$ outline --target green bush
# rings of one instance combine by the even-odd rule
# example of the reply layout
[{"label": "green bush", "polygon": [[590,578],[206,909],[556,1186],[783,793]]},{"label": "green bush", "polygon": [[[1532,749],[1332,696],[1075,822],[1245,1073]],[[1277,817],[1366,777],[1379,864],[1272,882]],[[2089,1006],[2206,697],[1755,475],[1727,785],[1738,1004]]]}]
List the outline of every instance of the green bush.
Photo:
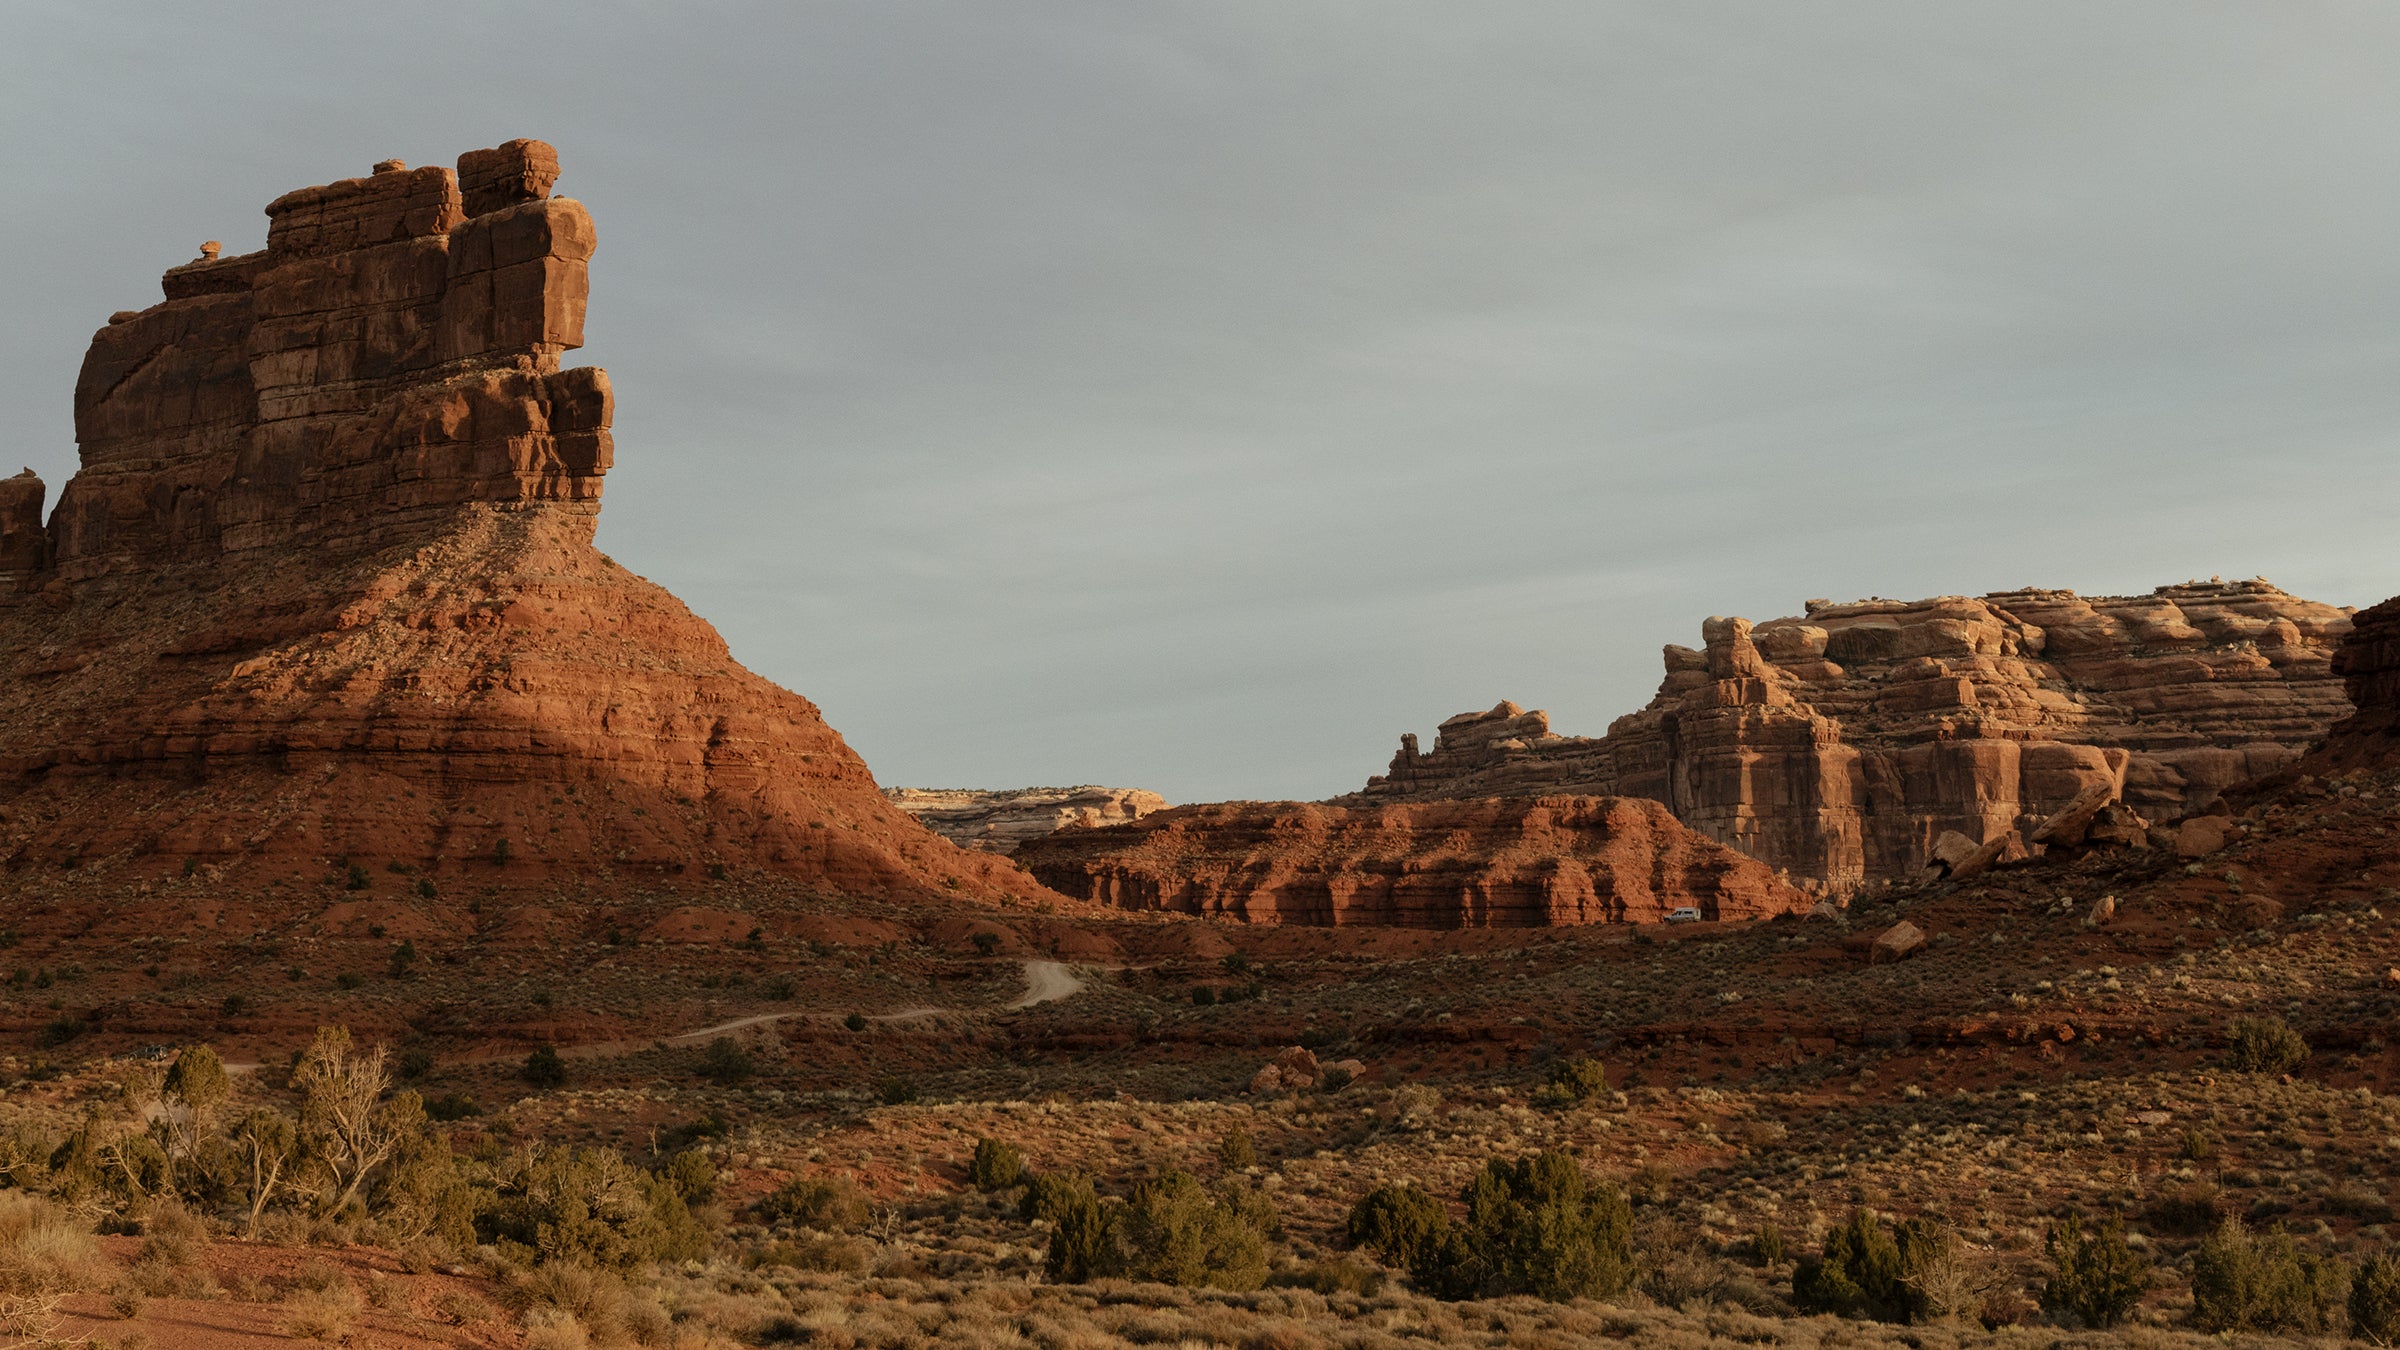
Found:
[{"label": "green bush", "polygon": [[740,1045],[729,1037],[718,1037],[711,1041],[703,1054],[700,1069],[701,1075],[721,1086],[737,1086],[752,1077],[757,1069],[755,1059]]},{"label": "green bush", "polygon": [[2229,1218],[2193,1253],[2191,1271],[2195,1324],[2207,1331],[2279,1331],[2318,1332],[2328,1329],[2332,1313],[2343,1304],[2349,1288],[2349,1271],[2341,1261],[2299,1251],[2281,1228],[2253,1235],[2237,1219]]},{"label": "green bush", "polygon": [[1237,1172],[1258,1165],[1259,1159],[1254,1140],[1246,1129],[1237,1127],[1221,1139],[1216,1151],[1218,1162],[1228,1172]]},{"label": "green bush", "polygon": [[[1047,1277],[1054,1283],[1079,1283],[1123,1273],[1124,1261],[1116,1225],[1117,1207],[1103,1205],[1086,1178],[1064,1176],[1041,1190],[1041,1214],[1053,1226],[1045,1261]],[[1029,1187],[1027,1202],[1035,1200],[1035,1190]],[[1050,1178],[1036,1178],[1036,1186]]]},{"label": "green bush", "polygon": [[1448,1224],[1447,1213],[1439,1201],[1413,1183],[1405,1185],[1386,1184],[1357,1202],[1348,1216],[1346,1227],[1349,1241],[1374,1253],[1385,1265],[1408,1270],[1424,1260]]},{"label": "green bush", "polygon": [[1762,1266],[1770,1268],[1780,1265],[1786,1259],[1787,1247],[1785,1235],[1780,1226],[1770,1221],[1762,1223],[1755,1231],[1750,1241],[1752,1255]]},{"label": "green bush", "polygon": [[477,1239],[540,1261],[621,1270],[663,1260],[699,1259],[714,1246],[710,1233],[670,1181],[638,1171],[612,1150],[572,1146],[550,1150],[535,1157],[519,1155],[501,1169],[493,1199],[474,1219]]},{"label": "green bush", "polygon": [[989,1137],[979,1138],[968,1171],[968,1181],[980,1190],[992,1191],[1010,1188],[1026,1182],[1025,1155],[1020,1148]]},{"label": "green bush", "polygon": [[458,1092],[449,1092],[426,1103],[426,1113],[433,1120],[439,1122],[453,1122],[482,1114],[480,1106],[472,1096]]},{"label": "green bush", "polygon": [[1592,1101],[1607,1091],[1605,1068],[1597,1061],[1587,1058],[1573,1058],[1553,1063],[1546,1081],[1533,1096],[1535,1105],[1555,1109],[1563,1109]]},{"label": "green bush", "polygon": [[868,1025],[867,1019],[861,1013],[853,1012],[845,1017],[843,1024],[848,1030],[855,1033],[864,1031]]},{"label": "green bush", "polygon": [[1042,1221],[1056,1223],[1077,1193],[1091,1191],[1089,1179],[1070,1173],[1042,1173],[1027,1175],[1025,1191],[1020,1198],[1018,1210],[1020,1218],[1028,1222]]},{"label": "green bush", "polygon": [[1421,1291],[1451,1300],[1506,1294],[1532,1294],[1555,1302],[1577,1297],[1608,1297],[1628,1288],[1634,1275],[1631,1206],[1614,1185],[1589,1179],[1569,1155],[1552,1150],[1511,1163],[1495,1158],[1465,1187],[1466,1223],[1438,1228],[1411,1265],[1411,1278]]},{"label": "green bush", "polygon": [[871,1206],[855,1186],[846,1180],[794,1178],[774,1192],[758,1201],[753,1208],[762,1220],[770,1224],[782,1223],[827,1232],[853,1231],[864,1226],[871,1216]]},{"label": "green bush", "polygon": [[2071,1213],[2048,1232],[2045,1246],[2055,1271],[2043,1288],[2041,1304],[2046,1311],[2071,1313],[2089,1327],[2104,1329],[2118,1325],[2134,1308],[2149,1285],[2148,1261],[2127,1246],[2121,1222],[2113,1219],[2087,1234],[2080,1215]]},{"label": "green bush", "polygon": [[2353,1275],[2348,1303],[2351,1335],[2381,1346],[2400,1344],[2400,1257],[2387,1252],[2371,1257],[2359,1267]]},{"label": "green bush", "polygon": [[1135,1278],[1177,1285],[1246,1290],[1258,1288],[1267,1272],[1267,1243],[1277,1227],[1275,1210],[1265,1198],[1234,1180],[1207,1187],[1187,1172],[1172,1170],[1138,1185],[1128,1198],[1118,1226],[1125,1250],[1124,1272]]},{"label": "green bush", "polygon": [[538,1088],[555,1088],[564,1084],[568,1077],[566,1066],[554,1047],[546,1045],[538,1048],[527,1057],[520,1069],[520,1078]]},{"label": "green bush", "polygon": [[1858,1209],[1847,1222],[1827,1234],[1820,1254],[1800,1260],[1793,1277],[1793,1302],[1802,1312],[1863,1315],[1886,1321],[1903,1320],[1900,1252],[1896,1240],[1880,1219],[1870,1211]]},{"label": "green bush", "polygon": [[2237,1018],[2231,1025],[2228,1064],[2231,1069],[2245,1072],[2284,1073],[2296,1068],[2308,1058],[2310,1052],[2305,1040],[2277,1016]]}]

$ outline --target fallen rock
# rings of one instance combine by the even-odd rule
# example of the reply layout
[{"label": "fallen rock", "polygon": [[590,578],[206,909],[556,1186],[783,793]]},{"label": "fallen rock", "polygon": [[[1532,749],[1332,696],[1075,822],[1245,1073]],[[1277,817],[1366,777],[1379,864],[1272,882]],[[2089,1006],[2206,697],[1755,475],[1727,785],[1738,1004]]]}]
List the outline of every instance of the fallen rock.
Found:
[{"label": "fallen rock", "polygon": [[1922,930],[1909,921],[1901,921],[1885,931],[1875,939],[1870,952],[1870,962],[1879,964],[1907,959],[1925,945],[1927,938]]},{"label": "fallen rock", "polygon": [[2035,844],[2072,846],[2084,843],[2087,830],[2116,797],[2118,788],[2113,782],[2101,782],[2084,789],[2065,807],[2043,820],[2028,837]]},{"label": "fallen rock", "polygon": [[1249,1091],[1253,1093],[1270,1093],[1278,1091],[1311,1089],[1318,1085],[1323,1076],[1323,1069],[1313,1052],[1304,1047],[1292,1046],[1281,1052],[1274,1061],[1261,1068],[1251,1081]]},{"label": "fallen rock", "polygon": [[1953,878],[1962,880],[1977,877],[2000,863],[2020,860],[2028,855],[2022,836],[2016,830],[2010,830],[1978,846],[1957,863],[1950,873]]},{"label": "fallen rock", "polygon": [[2213,854],[2225,846],[2231,823],[2228,817],[2209,815],[2188,818],[2175,827],[2174,850],[2180,858],[2195,859]]},{"label": "fallen rock", "polygon": [[1929,851],[1930,857],[1941,864],[1949,874],[1956,875],[1959,868],[1982,847],[1966,835],[1956,830],[1944,830],[1935,840]]},{"label": "fallen rock", "polygon": [[2095,928],[2113,921],[2117,908],[2117,898],[2113,894],[2102,896],[2093,903],[2084,919],[2084,926]]}]

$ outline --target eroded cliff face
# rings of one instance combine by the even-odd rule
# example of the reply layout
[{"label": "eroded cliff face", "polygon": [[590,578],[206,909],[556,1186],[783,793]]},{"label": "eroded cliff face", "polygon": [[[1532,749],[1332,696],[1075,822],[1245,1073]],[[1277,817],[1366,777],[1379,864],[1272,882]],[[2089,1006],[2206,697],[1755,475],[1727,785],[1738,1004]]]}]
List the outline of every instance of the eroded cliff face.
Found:
[{"label": "eroded cliff face", "polygon": [[2164,586],[2150,596],[2085,598],[2066,591],[2031,590],[1911,602],[1811,603],[1806,615],[1757,625],[1733,617],[1708,620],[1700,649],[1669,645],[1658,696],[1596,738],[1553,735],[1546,715],[1509,704],[1444,721],[1430,753],[1407,737],[1387,772],[1342,802],[1365,803],[1558,793],[1629,794],[1663,801],[1691,827],[1809,881],[1839,889],[1914,873],[1946,830],[1980,843],[2031,827],[2096,785],[2112,784],[2130,807],[2159,822],[2207,805],[2231,784],[2290,763],[2351,708],[2331,662],[2351,615],[2255,581]]},{"label": "eroded cliff face", "polygon": [[1761,918],[1806,908],[1809,901],[1765,865],[1692,832],[1656,801],[1540,796],[1347,807],[1295,802],[1228,803],[1172,808],[1108,830],[1063,830],[1021,845],[1015,856],[1038,880],[1067,895],[1121,908],[1229,916],[1252,922],[1450,928],[1662,921],[1686,905],[1710,920]]},{"label": "eroded cliff face", "polygon": [[437,886],[641,883],[754,871],[891,894],[1033,895],[1040,889],[999,859],[955,850],[883,800],[865,766],[807,701],[743,669],[708,624],[592,547],[601,482],[612,457],[610,386],[599,369],[560,369],[560,353],[580,344],[594,228],[580,204],[548,196],[558,163],[547,145],[522,141],[461,157],[457,171],[397,167],[277,199],[265,251],[171,269],[162,304],[117,316],[95,336],[75,397],[82,464],[44,528],[38,478],[0,481],[0,855],[14,884],[174,873],[303,886],[393,871]]},{"label": "eroded cliff face", "polygon": [[1072,787],[1041,787],[1007,790],[886,788],[885,797],[939,835],[962,847],[1007,854],[1024,842],[1064,829],[1106,826],[1131,822],[1168,806],[1164,797],[1146,790],[1084,785]]},{"label": "eroded cliff face", "polygon": [[2334,656],[2333,671],[2341,678],[2354,712],[2331,728],[2322,744],[2301,766],[2320,775],[2400,765],[2400,596],[2355,613],[2352,630]]}]

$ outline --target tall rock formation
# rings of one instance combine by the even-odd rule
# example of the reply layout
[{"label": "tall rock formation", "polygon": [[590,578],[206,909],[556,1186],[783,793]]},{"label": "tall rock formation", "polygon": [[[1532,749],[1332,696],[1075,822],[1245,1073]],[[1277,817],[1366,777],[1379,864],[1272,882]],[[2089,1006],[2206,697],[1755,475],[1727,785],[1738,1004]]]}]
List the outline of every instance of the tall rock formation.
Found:
[{"label": "tall rock formation", "polygon": [[1067,828],[1097,827],[1131,822],[1168,806],[1164,798],[1152,791],[1086,785],[1066,788],[1042,787],[1007,790],[885,788],[885,797],[941,836],[962,847],[1007,854],[1026,841]]},{"label": "tall rock formation", "polygon": [[267,248],[169,269],[162,303],[114,316],[94,337],[74,397],[82,464],[39,529],[43,486],[29,474],[0,483],[0,858],[11,884],[195,874],[282,885],[387,884],[398,874],[439,886],[641,883],[759,870],[857,890],[994,897],[1039,891],[1003,861],[954,849],[883,800],[865,766],[807,701],[741,668],[708,624],[592,547],[603,475],[612,462],[610,383],[599,369],[561,369],[560,354],[581,344],[594,226],[579,203],[549,195],[558,160],[540,141],[462,155],[457,170],[379,164],[373,175],[291,193],[270,204]]},{"label": "tall rock formation", "polygon": [[1625,798],[1539,797],[1345,807],[1293,802],[1240,802],[1173,808],[1115,828],[1059,831],[1019,846],[1017,860],[1046,885],[1071,896],[1121,908],[1230,916],[1251,922],[1451,928],[1661,921],[1686,906],[1708,919],[1762,918],[1803,909],[1810,902],[1765,865],[1696,834],[1656,802]]},{"label": "tall rock formation", "polygon": [[2304,761],[2302,767],[2320,773],[2340,773],[2363,768],[2383,768],[2400,762],[2400,596],[2355,613],[2352,629],[2334,656],[2333,671],[2342,679],[2354,712],[2329,730],[2323,744]]},{"label": "tall rock formation", "polygon": [[1626,794],[1661,800],[1691,827],[1803,878],[1839,889],[1914,872],[1946,830],[1982,843],[2034,825],[2096,785],[2108,784],[2154,822],[2204,806],[2230,784],[2289,763],[2349,709],[2331,657],[2352,619],[2346,610],[2295,599],[2264,581],[2163,586],[2149,596],[2082,598],[2069,591],[2030,590],[1919,601],[1811,602],[1805,615],[1756,625],[1734,617],[1707,620],[1700,649],[1668,645],[1665,677],[1654,700],[1595,738],[1553,735],[1546,715],[1509,704],[1444,721],[1430,753],[1407,737],[1387,772],[1342,802],[1357,804],[1557,793]]}]

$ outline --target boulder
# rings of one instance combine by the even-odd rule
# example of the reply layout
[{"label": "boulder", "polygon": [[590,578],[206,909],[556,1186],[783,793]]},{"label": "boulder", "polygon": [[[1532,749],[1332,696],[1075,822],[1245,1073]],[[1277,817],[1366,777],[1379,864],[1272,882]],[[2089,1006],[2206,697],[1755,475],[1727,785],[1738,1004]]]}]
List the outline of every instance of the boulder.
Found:
[{"label": "boulder", "polygon": [[2117,912],[2117,898],[2113,894],[2102,896],[2093,903],[2083,921],[2086,927],[2096,928],[2112,922]]},{"label": "boulder", "polygon": [[2028,837],[2033,844],[2074,846],[2084,843],[2087,831],[2116,797],[2117,785],[2111,782],[2101,782],[2086,788],[2064,807],[2041,822]]},{"label": "boulder", "polygon": [[2177,825],[2173,847],[2180,858],[2193,859],[2209,856],[2225,846],[2232,821],[2225,816],[2205,815],[2188,818]]},{"label": "boulder", "polygon": [[1322,1080],[1323,1070],[1314,1054],[1304,1047],[1292,1046],[1281,1052],[1274,1061],[1261,1068],[1251,1081],[1248,1090],[1255,1094],[1313,1089]]},{"label": "boulder", "polygon": [[1926,934],[1914,924],[1904,920],[1887,929],[1874,940],[1870,952],[1870,962],[1877,964],[1903,960],[1913,955],[1924,946],[1927,940]]}]

